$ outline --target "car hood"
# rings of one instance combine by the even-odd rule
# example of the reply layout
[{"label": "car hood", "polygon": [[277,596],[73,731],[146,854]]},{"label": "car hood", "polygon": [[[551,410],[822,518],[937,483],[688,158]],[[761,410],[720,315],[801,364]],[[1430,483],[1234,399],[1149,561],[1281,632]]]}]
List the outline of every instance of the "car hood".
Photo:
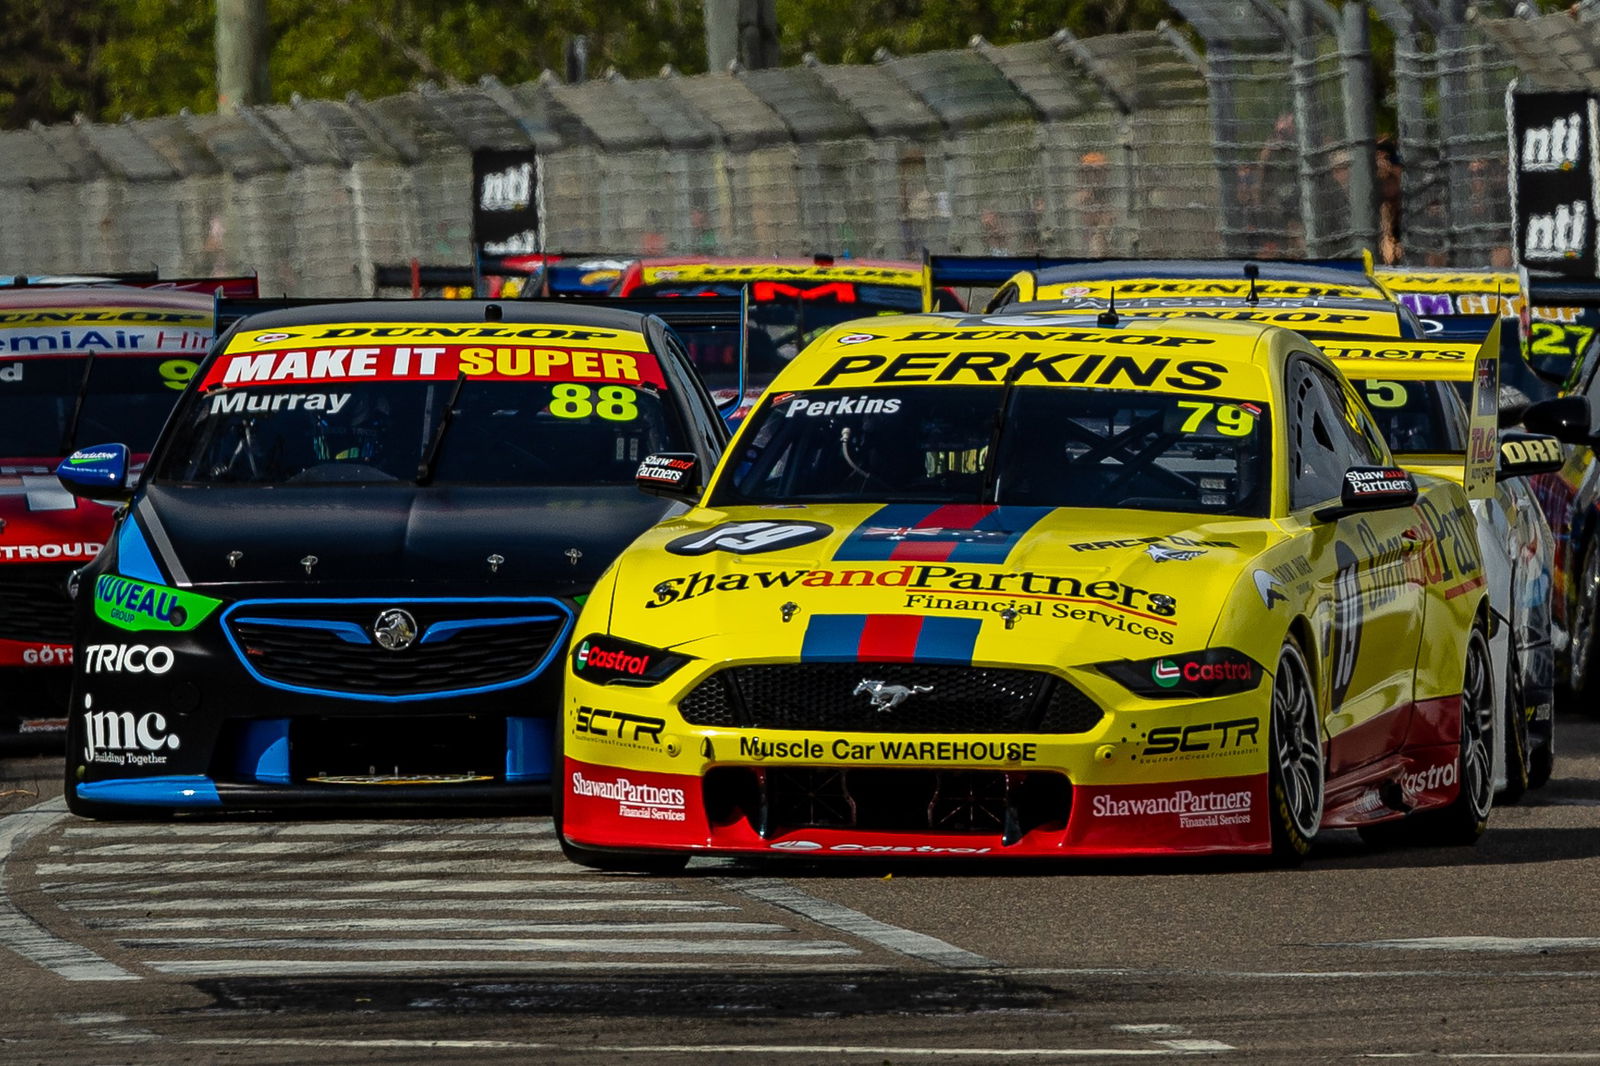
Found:
[{"label": "car hood", "polygon": [[631,487],[404,486],[243,487],[151,486],[134,509],[140,529],[172,575],[198,586],[264,582],[292,586],[303,596],[309,587],[383,585],[404,582],[443,586],[469,581],[516,588],[587,589],[634,537],[663,516],[670,506]]},{"label": "car hood", "polygon": [[0,475],[0,564],[60,561],[82,562],[92,558],[100,549],[112,525],[112,510],[110,506],[74,497],[47,471]]},{"label": "car hood", "polygon": [[620,637],[710,658],[756,659],[908,657],[1067,664],[1207,648],[1219,618],[1251,583],[1252,566],[1286,539],[1269,520],[1085,509],[839,505],[691,511],[646,533],[622,559],[610,591],[610,631]]}]

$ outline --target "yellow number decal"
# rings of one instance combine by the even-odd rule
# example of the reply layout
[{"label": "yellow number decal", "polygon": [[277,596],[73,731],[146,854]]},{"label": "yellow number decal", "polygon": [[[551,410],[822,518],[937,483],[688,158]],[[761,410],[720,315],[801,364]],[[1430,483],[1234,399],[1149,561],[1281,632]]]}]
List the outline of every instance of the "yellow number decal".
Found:
[{"label": "yellow number decal", "polygon": [[158,372],[165,386],[171,389],[180,391],[184,389],[197,370],[198,365],[195,361],[180,359],[170,359],[162,362],[158,368]]},{"label": "yellow number decal", "polygon": [[571,419],[587,418],[595,409],[589,399],[591,392],[587,386],[569,383],[563,383],[555,386],[552,391],[551,413],[557,417]]},{"label": "yellow number decal", "polygon": [[1181,432],[1188,433],[1196,432],[1216,404],[1209,402],[1187,401],[1180,401],[1175,405],[1181,409],[1187,410],[1192,412],[1181,427]]},{"label": "yellow number decal", "polygon": [[1403,407],[1406,402],[1406,391],[1399,382],[1370,380],[1365,383],[1366,387],[1366,399],[1370,406],[1382,408],[1394,408]]},{"label": "yellow number decal", "polygon": [[1222,406],[1217,409],[1216,417],[1219,434],[1229,436],[1244,436],[1250,433],[1254,426],[1255,416],[1243,408],[1235,406]]},{"label": "yellow number decal", "polygon": [[633,389],[622,386],[604,386],[598,389],[598,401],[595,406],[596,413],[603,419],[614,421],[633,421],[639,416],[636,401],[636,393]]}]

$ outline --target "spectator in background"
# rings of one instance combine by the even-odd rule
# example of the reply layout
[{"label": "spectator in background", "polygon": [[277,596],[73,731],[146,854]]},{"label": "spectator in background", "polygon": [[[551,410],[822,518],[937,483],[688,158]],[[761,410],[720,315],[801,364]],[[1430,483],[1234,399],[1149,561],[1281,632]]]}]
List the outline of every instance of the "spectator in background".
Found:
[{"label": "spectator in background", "polygon": [[1395,139],[1386,135],[1378,138],[1375,146],[1376,172],[1379,202],[1379,261],[1386,265],[1395,265],[1403,262],[1402,199],[1403,164]]},{"label": "spectator in background", "polygon": [[1102,258],[1110,253],[1115,222],[1115,213],[1111,200],[1109,159],[1104,152],[1091,150],[1082,154],[1079,161],[1078,185],[1075,200],[1078,216],[1080,243],[1077,252],[1087,257]]}]

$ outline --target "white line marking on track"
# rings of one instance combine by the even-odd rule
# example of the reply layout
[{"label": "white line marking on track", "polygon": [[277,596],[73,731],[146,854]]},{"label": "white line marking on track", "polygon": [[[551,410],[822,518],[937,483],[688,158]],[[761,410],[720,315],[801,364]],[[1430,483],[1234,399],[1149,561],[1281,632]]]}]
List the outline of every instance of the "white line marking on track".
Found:
[{"label": "white line marking on track", "polygon": [[138,980],[137,976],[82,947],[57,937],[11,903],[5,892],[4,879],[6,861],[15,848],[38,833],[50,828],[67,815],[64,799],[53,799],[0,818],[0,945],[69,981],[115,981]]},{"label": "white line marking on track", "polygon": [[66,899],[56,900],[57,905],[72,911],[98,913],[123,911],[156,912],[211,912],[224,910],[230,915],[255,911],[295,911],[339,910],[369,906],[388,911],[494,912],[597,912],[614,913],[624,906],[629,912],[657,912],[676,911],[713,912],[738,910],[734,905],[718,901],[691,899],[561,899],[461,899],[457,900],[358,898],[323,899],[231,897],[226,899],[144,899],[140,900]]},{"label": "white line marking on track", "polygon": [[1333,971],[1232,971],[1191,968],[1180,969],[1072,968],[1029,967],[1025,968],[1003,968],[1005,976],[1058,976],[1146,978],[1206,978],[1252,980],[1298,979],[1315,980],[1325,979],[1348,980],[1434,978],[1473,978],[1495,980],[1510,978],[1600,978],[1600,970],[1531,970],[1513,971],[1482,969],[1345,970]]},{"label": "white line marking on track", "polygon": [[[255,859],[243,860],[173,861],[126,861],[114,860],[78,863],[40,862],[38,873],[72,877],[97,876],[120,876],[130,874],[167,874],[173,876],[195,874],[224,874],[242,870],[257,874],[310,874],[344,872],[370,874],[395,874],[462,871],[463,864],[460,859],[434,862],[388,862],[359,859],[334,859],[296,863],[276,863]],[[532,862],[509,860],[494,860],[492,872],[498,874],[535,874],[571,872],[572,867],[564,861]]]},{"label": "white line marking on track", "polygon": [[1600,1051],[1577,1051],[1573,1052],[1512,1052],[1494,1053],[1476,1052],[1470,1053],[1420,1052],[1370,1053],[1360,1056],[1369,1059],[1427,1058],[1437,1060],[1509,1060],[1521,1062],[1528,1061],[1600,1061]]},{"label": "white line marking on track", "polygon": [[[487,921],[471,916],[427,918],[244,918],[228,915],[163,918],[92,919],[85,923],[94,928],[119,931],[228,930],[259,932],[443,932],[447,933],[606,934],[610,933],[763,935],[791,933],[790,927],[774,923],[665,921],[655,922],[581,922]],[[478,942],[474,937],[459,942],[469,948]],[[346,946],[359,948],[365,941],[350,940]]]},{"label": "white line marking on track", "polygon": [[1555,951],[1593,950],[1600,947],[1600,937],[1541,937],[1445,936],[1441,937],[1407,938],[1358,942],[1320,943],[1317,947],[1462,952],[1525,953],[1545,953]]},{"label": "white line marking on track", "polygon": [[677,891],[670,883],[635,878],[627,880],[547,880],[388,879],[380,881],[324,881],[251,877],[207,880],[191,879],[178,884],[163,878],[117,881],[95,884],[72,881],[42,882],[45,891],[81,894],[166,895],[186,898],[241,892],[311,892],[331,894],[416,893],[446,899],[452,896],[508,895],[513,897],[542,892],[575,891],[596,894],[636,895],[660,895]]},{"label": "white line marking on track", "polygon": [[534,849],[525,841],[512,840],[443,839],[405,841],[392,844],[379,844],[367,841],[347,842],[335,840],[319,841],[201,841],[197,840],[127,843],[105,843],[90,845],[50,845],[49,852],[56,855],[67,854],[77,858],[128,856],[147,856],[157,850],[176,859],[215,854],[232,856],[267,855],[288,855],[314,858],[319,854],[353,853],[363,855],[450,853],[492,853],[507,852],[531,856],[536,851],[557,854],[555,846]]},{"label": "white line marking on track", "polygon": [[146,824],[125,824],[101,823],[68,827],[64,833],[69,837],[117,838],[122,837],[180,838],[227,837],[321,837],[380,836],[384,837],[474,835],[521,835],[548,836],[553,834],[553,827],[547,819],[525,821],[481,821],[393,822],[380,819],[369,822],[271,822],[240,824],[209,822]]},{"label": "white line marking on track", "polygon": [[1186,1027],[1172,1024],[1156,1023],[1154,1024],[1115,1024],[1110,1027],[1114,1031],[1140,1035],[1178,1035],[1191,1031]]},{"label": "white line marking on track", "polygon": [[[405,958],[333,960],[270,959],[191,959],[145,962],[151,970],[176,976],[255,977],[282,977],[298,979],[330,975],[389,976],[442,972],[449,975],[480,974],[511,976],[535,975],[561,971],[601,972],[626,975],[639,971],[661,972],[700,971],[771,974],[771,961],[729,959],[712,961],[676,960],[668,962],[639,959],[581,960],[450,960]],[[782,973],[813,972],[839,974],[838,961],[819,962],[785,959],[782,966]],[[887,966],[864,966],[852,962],[848,972],[850,976],[887,971]]]},{"label": "white line marking on track", "polygon": [[[687,1054],[700,1055],[738,1053],[756,1055],[846,1055],[928,1057],[1023,1058],[1153,1057],[1184,1053],[1184,1049],[1080,1048],[954,1048],[903,1046],[811,1045],[734,1045],[702,1044],[694,1045],[638,1045],[584,1046],[584,1052],[612,1054]],[[214,1046],[254,1045],[259,1046],[392,1049],[424,1048],[446,1050],[569,1050],[555,1043],[484,1040],[412,1040],[392,1039],[342,1040],[282,1038],[201,1038],[185,1041],[191,1045]],[[1235,1050],[1229,1045],[1207,1041],[1208,1046],[1190,1053]]]},{"label": "white line marking on track", "polygon": [[859,950],[836,941],[771,940],[697,938],[690,940],[659,938],[576,939],[555,937],[478,939],[413,938],[389,940],[343,940],[335,938],[269,938],[175,937],[167,938],[129,938],[120,941],[124,946],[146,950],[185,950],[204,947],[225,947],[231,950],[406,952],[446,951],[479,953],[564,952],[579,954],[708,954],[800,956],[817,955],[859,955]]},{"label": "white line marking on track", "polygon": [[848,934],[906,956],[924,960],[946,968],[991,968],[997,965],[987,958],[954,946],[934,937],[877,920],[846,906],[809,895],[785,881],[775,878],[717,879],[721,886],[750,898],[788,910],[816,923]]}]

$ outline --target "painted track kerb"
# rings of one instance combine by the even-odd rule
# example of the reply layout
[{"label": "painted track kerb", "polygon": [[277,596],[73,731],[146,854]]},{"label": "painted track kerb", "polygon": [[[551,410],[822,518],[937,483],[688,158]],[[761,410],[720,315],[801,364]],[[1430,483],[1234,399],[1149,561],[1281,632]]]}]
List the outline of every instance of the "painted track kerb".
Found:
[{"label": "painted track kerb", "polygon": [[138,976],[77,945],[61,940],[14,906],[5,891],[5,872],[7,861],[14,850],[33,836],[52,827],[67,815],[64,799],[55,798],[0,818],[0,945],[29,961],[69,981],[116,981],[139,980]]},{"label": "painted track kerb", "polygon": [[999,965],[989,959],[954,946],[937,938],[877,920],[851,908],[812,896],[782,880],[774,878],[726,879],[717,880],[722,887],[756,900],[788,910],[818,924],[849,934],[900,954],[952,969],[990,969]]}]

